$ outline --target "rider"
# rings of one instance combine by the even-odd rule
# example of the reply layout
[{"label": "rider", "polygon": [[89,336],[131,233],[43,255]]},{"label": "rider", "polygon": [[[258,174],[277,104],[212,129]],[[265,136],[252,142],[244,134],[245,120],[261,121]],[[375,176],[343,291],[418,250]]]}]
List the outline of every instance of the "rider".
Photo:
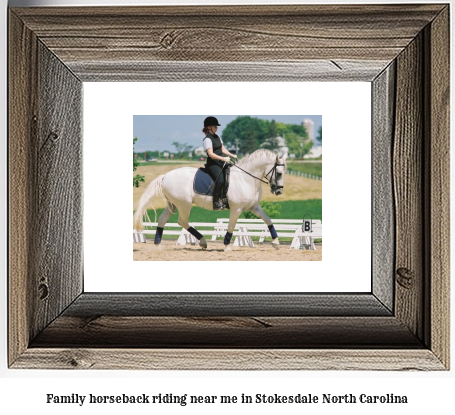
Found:
[{"label": "rider", "polygon": [[237,159],[237,156],[232,154],[224,147],[222,139],[216,134],[219,125],[217,118],[210,116],[204,120],[204,129],[202,130],[206,135],[203,142],[203,146],[207,154],[207,161],[206,166],[210,174],[215,183],[215,186],[213,192],[213,210],[220,210],[224,209],[223,201],[220,201],[221,193],[225,180],[222,168],[224,164],[230,161],[229,157],[222,156],[224,154]]}]

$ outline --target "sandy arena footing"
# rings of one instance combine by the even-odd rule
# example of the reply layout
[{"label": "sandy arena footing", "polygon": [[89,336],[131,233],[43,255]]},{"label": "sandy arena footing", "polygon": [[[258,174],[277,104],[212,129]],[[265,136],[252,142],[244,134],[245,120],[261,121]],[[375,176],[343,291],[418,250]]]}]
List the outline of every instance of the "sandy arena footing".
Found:
[{"label": "sandy arena footing", "polygon": [[176,240],[163,240],[159,249],[154,245],[153,241],[149,240],[146,244],[142,243],[133,243],[133,259],[136,261],[322,261],[322,244],[316,244],[316,250],[290,249],[290,243],[281,243],[279,251],[275,249],[270,242],[261,243],[255,242],[254,249],[248,246],[238,247],[231,245],[233,250],[230,252],[224,252],[224,245],[222,240],[213,241],[207,240],[208,248],[204,250],[197,245],[176,245]]}]

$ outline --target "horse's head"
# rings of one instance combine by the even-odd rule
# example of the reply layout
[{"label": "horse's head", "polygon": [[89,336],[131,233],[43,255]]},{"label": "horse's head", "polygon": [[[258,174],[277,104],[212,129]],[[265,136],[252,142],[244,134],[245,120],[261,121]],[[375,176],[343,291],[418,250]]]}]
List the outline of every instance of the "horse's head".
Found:
[{"label": "horse's head", "polygon": [[284,185],[284,179],[286,167],[286,155],[281,158],[277,155],[276,160],[272,168],[266,176],[269,181],[271,192],[276,195],[280,195],[283,193]]}]

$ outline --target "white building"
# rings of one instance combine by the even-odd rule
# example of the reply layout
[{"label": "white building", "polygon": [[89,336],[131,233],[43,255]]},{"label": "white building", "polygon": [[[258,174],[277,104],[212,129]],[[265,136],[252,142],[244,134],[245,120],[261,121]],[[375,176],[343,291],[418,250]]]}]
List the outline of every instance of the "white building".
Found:
[{"label": "white building", "polygon": [[[306,129],[308,134],[308,138],[314,143],[315,143],[315,139],[314,122],[313,120],[307,118],[303,120],[302,124]],[[303,157],[305,158],[317,158],[322,156],[322,146],[317,146],[315,144],[308,154]]]},{"label": "white building", "polygon": [[315,140],[314,125],[314,121],[310,119],[306,118],[308,119],[304,119],[302,124],[306,129],[308,134],[308,138],[312,141],[314,142]]},{"label": "white building", "polygon": [[317,158],[321,156],[322,156],[322,146],[314,146],[310,151],[309,153],[304,156],[304,158]]},{"label": "white building", "polygon": [[197,156],[205,156],[206,154],[206,152],[203,146],[201,146],[194,149],[194,154]]}]

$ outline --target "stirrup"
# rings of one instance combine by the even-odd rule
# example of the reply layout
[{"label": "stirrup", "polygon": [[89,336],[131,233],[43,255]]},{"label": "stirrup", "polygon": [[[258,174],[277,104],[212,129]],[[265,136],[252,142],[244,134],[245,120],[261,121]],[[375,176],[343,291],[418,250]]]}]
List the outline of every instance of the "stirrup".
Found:
[{"label": "stirrup", "polygon": [[223,198],[221,201],[224,209],[230,209],[229,202],[228,204],[228,200],[227,198]]},{"label": "stirrup", "polygon": [[219,210],[223,210],[223,205],[218,202],[213,202],[213,209],[214,211]]}]

